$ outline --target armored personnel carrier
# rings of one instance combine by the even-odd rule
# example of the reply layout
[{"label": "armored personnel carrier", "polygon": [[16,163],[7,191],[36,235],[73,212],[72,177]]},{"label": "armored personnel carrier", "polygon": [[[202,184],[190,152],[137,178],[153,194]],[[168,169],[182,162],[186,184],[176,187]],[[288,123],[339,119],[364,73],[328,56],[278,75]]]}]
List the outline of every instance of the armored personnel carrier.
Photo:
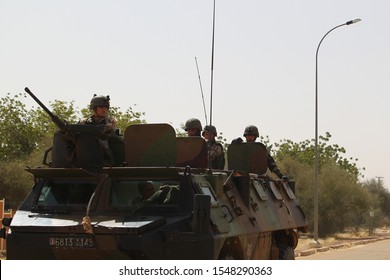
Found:
[{"label": "armored personnel carrier", "polygon": [[[100,127],[84,125],[60,125],[61,129],[54,135],[53,147],[44,154],[45,167],[26,169],[35,177],[32,189],[12,219],[4,220],[3,225],[8,229],[7,240],[7,259],[230,259],[294,259],[294,249],[297,244],[297,231],[305,229],[307,225],[304,214],[297,202],[294,192],[294,183],[275,180],[265,175],[267,168],[266,159],[267,149],[260,143],[230,144],[227,154],[228,160],[224,170],[208,169],[206,143],[201,137],[176,137],[174,128],[167,124],[139,124],[129,126],[122,137],[104,136]],[[110,148],[109,156],[105,148],[107,143]]]}]

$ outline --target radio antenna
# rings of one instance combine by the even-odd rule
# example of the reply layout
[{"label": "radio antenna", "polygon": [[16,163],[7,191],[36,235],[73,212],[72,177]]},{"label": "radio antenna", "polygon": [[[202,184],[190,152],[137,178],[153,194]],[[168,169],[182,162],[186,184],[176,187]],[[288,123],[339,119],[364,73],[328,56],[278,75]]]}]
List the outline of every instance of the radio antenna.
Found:
[{"label": "radio antenna", "polygon": [[197,70],[199,82],[200,85],[201,95],[202,98],[204,111],[206,124],[208,123],[207,116],[207,114],[205,104],[203,90],[201,80],[200,74],[198,66],[197,58],[195,56],[195,59]]},{"label": "radio antenna", "polygon": [[214,43],[215,19],[215,0],[214,0],[213,9],[213,20],[212,39],[212,48],[211,67],[211,82],[210,101],[210,125],[212,125],[212,107],[213,101],[212,103],[213,95],[213,85],[214,59]]}]

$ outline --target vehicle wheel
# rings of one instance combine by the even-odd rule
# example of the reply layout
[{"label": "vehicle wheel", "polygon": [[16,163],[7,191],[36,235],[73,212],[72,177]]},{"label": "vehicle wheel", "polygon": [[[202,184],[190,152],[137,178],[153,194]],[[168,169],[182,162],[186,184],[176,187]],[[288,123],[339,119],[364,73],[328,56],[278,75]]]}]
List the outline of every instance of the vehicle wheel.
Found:
[{"label": "vehicle wheel", "polygon": [[218,259],[221,260],[234,260],[237,258],[234,258],[231,254],[228,254],[224,255],[220,255]]},{"label": "vehicle wheel", "polygon": [[242,252],[241,245],[237,237],[233,237],[226,240],[220,252],[219,253],[218,259],[223,260],[240,260],[244,259],[244,256]]},{"label": "vehicle wheel", "polygon": [[279,252],[279,259],[282,260],[295,260],[295,256],[294,249],[290,246],[283,244],[278,244]]}]

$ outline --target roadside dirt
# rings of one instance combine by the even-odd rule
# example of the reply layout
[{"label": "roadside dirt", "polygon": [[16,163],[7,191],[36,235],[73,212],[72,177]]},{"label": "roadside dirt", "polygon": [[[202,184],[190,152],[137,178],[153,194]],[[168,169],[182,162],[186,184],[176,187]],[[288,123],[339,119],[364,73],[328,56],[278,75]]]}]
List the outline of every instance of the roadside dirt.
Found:
[{"label": "roadside dirt", "polygon": [[297,247],[295,250],[295,256],[301,256],[310,255],[317,252],[325,251],[329,250],[355,246],[356,245],[364,244],[377,241],[384,239],[390,238],[390,228],[377,228],[370,236],[368,230],[356,232],[354,231],[348,231],[344,233],[340,233],[328,238],[322,239],[318,239],[318,243],[314,242],[313,236],[308,235],[300,236]]}]

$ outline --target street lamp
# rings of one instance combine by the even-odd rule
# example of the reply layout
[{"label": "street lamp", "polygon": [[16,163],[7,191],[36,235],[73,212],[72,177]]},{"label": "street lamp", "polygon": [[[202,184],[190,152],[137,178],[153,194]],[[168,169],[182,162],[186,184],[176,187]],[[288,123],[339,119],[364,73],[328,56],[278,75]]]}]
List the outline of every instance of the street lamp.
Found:
[{"label": "street lamp", "polygon": [[362,20],[360,19],[355,19],[346,22],[335,27],[331,29],[323,36],[318,45],[316,52],[316,64],[315,95],[315,188],[314,211],[314,245],[320,245],[318,238],[318,52],[322,42],[327,35],[334,30],[340,27],[353,24]]}]

